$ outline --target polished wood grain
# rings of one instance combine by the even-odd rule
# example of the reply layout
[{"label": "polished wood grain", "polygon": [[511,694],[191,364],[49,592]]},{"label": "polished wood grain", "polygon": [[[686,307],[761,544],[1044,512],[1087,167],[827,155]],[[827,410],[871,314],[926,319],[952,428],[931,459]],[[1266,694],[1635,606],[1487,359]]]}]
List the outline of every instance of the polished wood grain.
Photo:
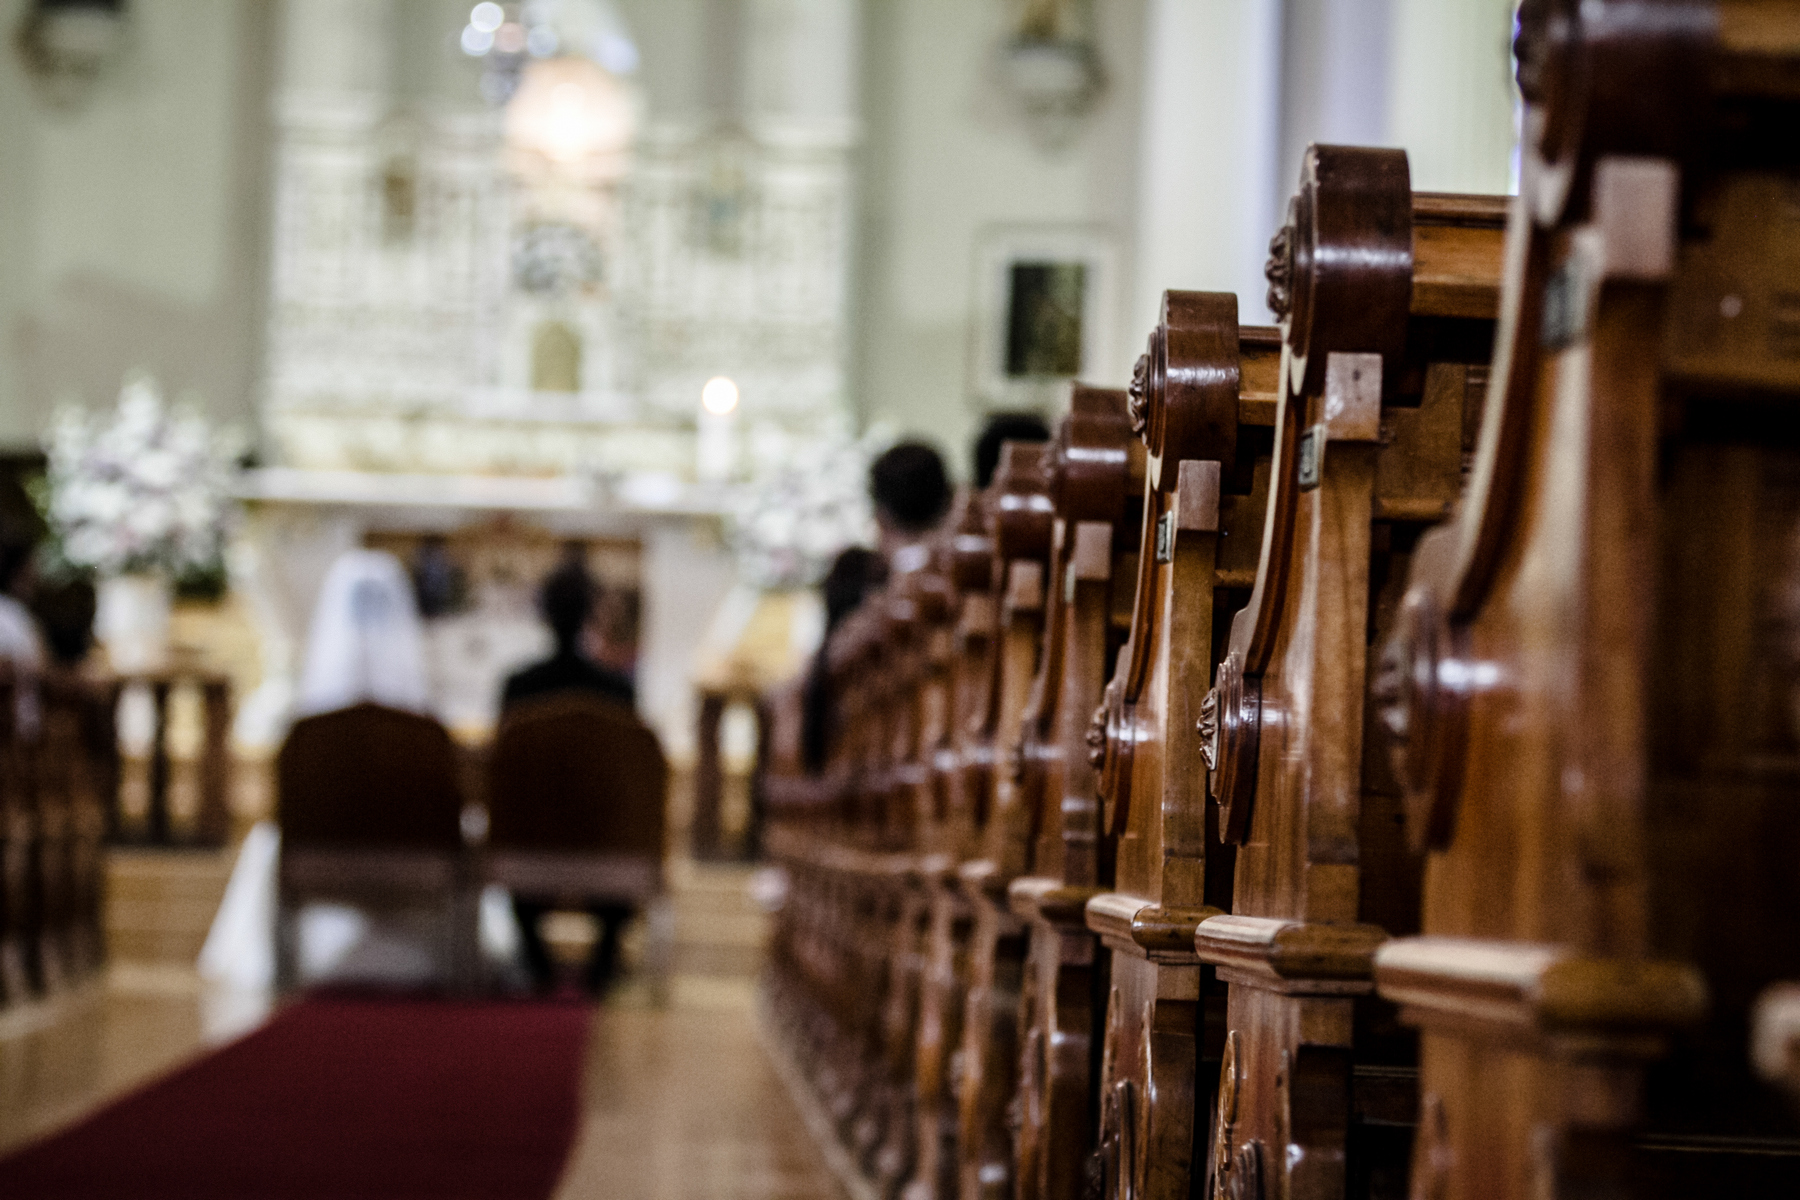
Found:
[{"label": "polished wood grain", "polygon": [[1481,320],[1499,310],[1502,199],[1411,195],[1403,153],[1314,146],[1269,272],[1293,291],[1284,321],[1283,399],[1278,413],[1275,470],[1255,588],[1233,624],[1209,706],[1222,837],[1238,844],[1230,913],[1198,924],[1194,951],[1230,984],[1225,1053],[1215,1094],[1210,1171],[1213,1195],[1337,1196],[1399,1170],[1405,1152],[1352,1116],[1358,1069],[1405,1070],[1412,1050],[1385,1009],[1369,999],[1375,948],[1391,934],[1416,928],[1419,861],[1405,847],[1383,741],[1365,722],[1372,639],[1392,622],[1410,545],[1420,527],[1448,516],[1462,483],[1469,365],[1485,362],[1493,335]]},{"label": "polished wood grain", "polygon": [[[1073,993],[1067,983],[1042,985],[1044,947],[1008,905],[1007,886],[1030,871],[1061,882],[1090,883],[1111,866],[1108,845],[1102,845],[1085,750],[1087,717],[1103,680],[1114,620],[1121,528],[1133,523],[1129,499],[1134,471],[1141,472],[1142,456],[1132,454],[1123,392],[1077,386],[1048,458],[1051,509],[1049,578],[1041,651],[1019,722],[1018,742],[998,791],[982,859],[967,865],[962,874],[978,913],[962,1051],[960,1195],[1002,1195],[1014,1188],[1015,1157],[1026,1166],[1017,1186],[1026,1192],[1042,1179],[1043,1137],[1014,1100],[1021,1069],[1035,1080],[1043,1075],[1028,1063],[1021,1068],[1021,1037],[1028,1038],[1058,994]],[[1093,960],[1076,945],[1068,948],[1071,971],[1084,969]],[[1072,1069],[1084,1055],[1070,1046],[1063,1056]],[[1065,1084],[1059,1095],[1080,1094]],[[1074,1179],[1058,1167],[1053,1176]],[[1079,1118],[1072,1135],[1081,1141]]]},{"label": "polished wood grain", "polygon": [[960,864],[954,881],[971,915],[964,991],[951,999],[960,1035],[957,1051],[962,1074],[955,1084],[953,1116],[954,1145],[945,1151],[946,1195],[958,1195],[969,1175],[1011,1180],[1013,1148],[1004,1110],[1017,1038],[1016,1014],[1025,953],[1023,930],[1001,901],[1009,863],[1025,841],[1025,818],[1016,769],[1043,646],[1052,592],[1044,583],[1054,561],[1053,452],[1044,444],[1006,443],[996,476],[992,521],[995,574],[1004,583],[999,599],[998,649],[985,701],[972,714],[972,734],[964,755],[964,778],[979,818],[974,855]]},{"label": "polished wood grain", "polygon": [[1170,292],[1133,385],[1149,456],[1132,626],[1096,720],[1107,824],[1118,835],[1116,886],[1087,901],[1084,922],[1104,943],[1111,978],[1104,1007],[1098,1174],[1108,1197],[1187,1197],[1193,1183],[1191,1143],[1210,1077],[1201,1036],[1207,1004],[1223,1019],[1223,994],[1193,954],[1194,929],[1229,903],[1232,849],[1215,845],[1204,775],[1190,766],[1201,754],[1202,704],[1213,661],[1215,621],[1242,599],[1225,572],[1246,583],[1254,567],[1267,491],[1269,448],[1266,423],[1274,419],[1280,346],[1276,330],[1238,328],[1234,295]]},{"label": "polished wood grain", "polygon": [[[969,1012],[1011,1016],[1024,952],[1016,921],[985,897],[995,863],[981,851],[1020,843],[1025,824],[1008,773],[1040,651],[1052,529],[1051,476],[1043,447],[1009,443],[988,495],[961,494],[944,529],[893,557],[887,582],[835,630],[824,652],[836,709],[832,744],[820,783],[791,786],[771,779],[770,852],[790,870],[797,902],[786,907],[774,939],[776,996],[796,1040],[802,1069],[857,1168],[877,1192],[918,1198],[954,1195],[959,1185],[959,1105],[967,1076],[953,1073]],[[797,767],[792,752],[770,762],[771,774]],[[776,728],[771,749],[792,748],[795,737]],[[1004,1128],[992,1154],[1010,1162]]]},{"label": "polished wood grain", "polygon": [[[1783,708],[1791,529],[1794,437],[1769,405],[1800,383],[1780,357],[1773,293],[1800,243],[1775,209],[1763,146],[1787,92],[1779,28],[1792,28],[1799,7],[1669,4],[1658,15],[1600,2],[1571,27],[1525,20],[1520,59],[1531,110],[1520,203],[1510,232],[1502,330],[1473,489],[1457,522],[1422,543],[1387,658],[1394,667],[1383,700],[1416,841],[1430,847],[1422,936],[1378,951],[1377,983],[1422,1030],[1421,1146],[1414,1163],[1414,1194],[1449,1197],[1561,1194],[1576,1187],[1630,1194],[1783,1194],[1800,1185],[1800,1143],[1783,1102],[1751,1077],[1749,1047],[1755,997],[1797,971],[1793,859],[1800,842],[1791,807],[1795,731]],[[1591,77],[1573,63],[1599,43],[1619,48]],[[1774,109],[1735,107],[1745,92],[1778,102]],[[1723,151],[1701,165],[1689,155],[1699,145]]]}]

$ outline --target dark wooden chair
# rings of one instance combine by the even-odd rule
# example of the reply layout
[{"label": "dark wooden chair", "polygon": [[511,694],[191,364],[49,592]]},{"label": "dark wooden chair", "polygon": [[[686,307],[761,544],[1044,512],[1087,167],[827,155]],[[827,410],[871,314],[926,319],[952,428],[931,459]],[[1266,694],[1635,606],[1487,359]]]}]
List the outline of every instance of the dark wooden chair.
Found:
[{"label": "dark wooden chair", "polygon": [[276,762],[278,819],[282,837],[276,921],[277,983],[285,989],[297,983],[297,921],[299,906],[309,900],[334,900],[376,907],[432,906],[442,915],[442,957],[450,986],[459,990],[473,986],[475,971],[476,890],[462,836],[463,793],[458,781],[456,750],[443,726],[429,717],[366,703],[301,719],[291,729]]},{"label": "dark wooden chair", "polygon": [[502,718],[488,764],[489,831],[481,871],[483,879],[519,894],[553,898],[560,903],[609,903],[644,911],[649,922],[648,971],[657,998],[666,997],[673,940],[672,914],[665,885],[668,767],[656,735],[629,708],[582,693],[552,694],[509,708]]}]

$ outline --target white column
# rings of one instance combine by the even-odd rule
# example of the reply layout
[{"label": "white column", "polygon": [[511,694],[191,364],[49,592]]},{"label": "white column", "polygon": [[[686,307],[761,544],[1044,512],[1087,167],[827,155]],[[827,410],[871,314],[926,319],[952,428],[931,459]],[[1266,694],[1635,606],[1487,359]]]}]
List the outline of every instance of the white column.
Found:
[{"label": "white column", "polygon": [[1393,0],[1286,0],[1282,36],[1282,103],[1277,181],[1282,205],[1297,187],[1299,167],[1310,144],[1385,145],[1388,70]]},{"label": "white column", "polygon": [[1155,320],[1162,291],[1170,288],[1237,292],[1242,322],[1265,323],[1263,264],[1279,210],[1276,176],[1280,43],[1280,0],[1150,0],[1147,24],[1139,198],[1131,323],[1122,341],[1121,362],[1110,374],[1125,379]]},{"label": "white column", "polygon": [[639,712],[657,731],[670,758],[680,765],[691,764],[694,752],[695,693],[691,682],[695,655],[725,596],[731,591],[736,571],[729,555],[701,529],[686,522],[653,524],[644,534],[640,587],[642,622],[637,680]]},{"label": "white column", "polygon": [[395,17],[393,0],[284,0],[281,33],[281,90],[289,96],[386,93],[392,82],[392,36]]},{"label": "white column", "polygon": [[1407,148],[1415,190],[1502,193],[1511,186],[1516,92],[1510,58],[1513,0],[1393,0],[1388,141]]},{"label": "white column", "polygon": [[841,144],[853,138],[857,107],[859,30],[859,9],[854,0],[745,0],[746,60],[744,64],[745,102],[750,121],[763,136],[778,138],[790,130],[809,139]]}]

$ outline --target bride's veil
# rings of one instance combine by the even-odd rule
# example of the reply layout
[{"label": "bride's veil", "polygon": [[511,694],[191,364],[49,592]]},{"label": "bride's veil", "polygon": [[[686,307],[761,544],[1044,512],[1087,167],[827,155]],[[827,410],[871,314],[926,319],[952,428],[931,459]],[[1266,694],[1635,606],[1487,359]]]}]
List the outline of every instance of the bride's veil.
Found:
[{"label": "bride's veil", "polygon": [[391,553],[357,548],[339,555],[327,573],[311,623],[297,707],[300,716],[346,707],[364,701],[421,712],[429,706],[422,628],[411,583],[401,563]]}]

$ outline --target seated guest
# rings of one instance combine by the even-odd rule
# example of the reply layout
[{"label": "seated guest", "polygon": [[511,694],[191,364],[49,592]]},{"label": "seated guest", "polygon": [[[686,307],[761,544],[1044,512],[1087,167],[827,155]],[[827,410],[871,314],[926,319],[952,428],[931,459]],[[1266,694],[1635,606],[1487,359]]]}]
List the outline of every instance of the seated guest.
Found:
[{"label": "seated guest", "polygon": [[998,466],[1002,444],[1007,441],[1040,443],[1050,441],[1051,432],[1043,419],[1031,412],[999,411],[989,415],[973,449],[974,485],[978,490],[987,489]]},{"label": "seated guest", "polygon": [[[540,611],[555,639],[556,651],[549,659],[516,672],[504,683],[502,710],[528,699],[572,691],[588,692],[627,707],[635,705],[635,685],[623,672],[595,663],[583,653],[582,642],[600,597],[598,586],[581,563],[567,558],[543,583],[539,596]],[[538,926],[543,915],[563,908],[554,896],[513,895],[512,906],[521,937],[521,949],[536,990],[548,991],[555,983],[555,969]],[[591,995],[603,992],[615,973],[621,925],[633,914],[628,906],[597,902],[581,906],[595,918],[600,930],[584,974],[583,985]]]},{"label": "seated guest", "polygon": [[24,487],[13,477],[0,478],[0,660],[23,672],[34,673],[42,668],[45,658],[43,643],[37,624],[19,594],[23,590],[42,530],[42,524]]},{"label": "seated guest", "polygon": [[35,547],[27,540],[0,536],[0,660],[25,673],[34,673],[42,668],[45,658],[42,640],[36,623],[27,607],[12,593],[24,574]]},{"label": "seated guest", "polygon": [[583,638],[600,600],[600,588],[580,563],[566,562],[546,577],[539,594],[540,612],[553,634],[556,650],[550,658],[520,670],[505,681],[501,708],[531,697],[572,690],[591,692],[626,706],[635,705],[635,685],[627,674],[594,661],[583,652]]},{"label": "seated guest", "polygon": [[879,531],[882,556],[891,560],[896,551],[923,540],[947,514],[953,497],[941,455],[930,445],[917,441],[903,441],[889,448],[872,463],[870,470],[870,490]]},{"label": "seated guest", "polygon": [[[840,552],[820,585],[825,613],[824,638],[828,640],[832,631],[861,604],[865,596],[883,582],[886,573],[885,562],[879,555],[862,547],[852,546]],[[826,651],[823,641],[808,671],[803,708],[802,731],[802,752],[808,770],[816,773],[823,768],[832,732],[830,683]]]}]

